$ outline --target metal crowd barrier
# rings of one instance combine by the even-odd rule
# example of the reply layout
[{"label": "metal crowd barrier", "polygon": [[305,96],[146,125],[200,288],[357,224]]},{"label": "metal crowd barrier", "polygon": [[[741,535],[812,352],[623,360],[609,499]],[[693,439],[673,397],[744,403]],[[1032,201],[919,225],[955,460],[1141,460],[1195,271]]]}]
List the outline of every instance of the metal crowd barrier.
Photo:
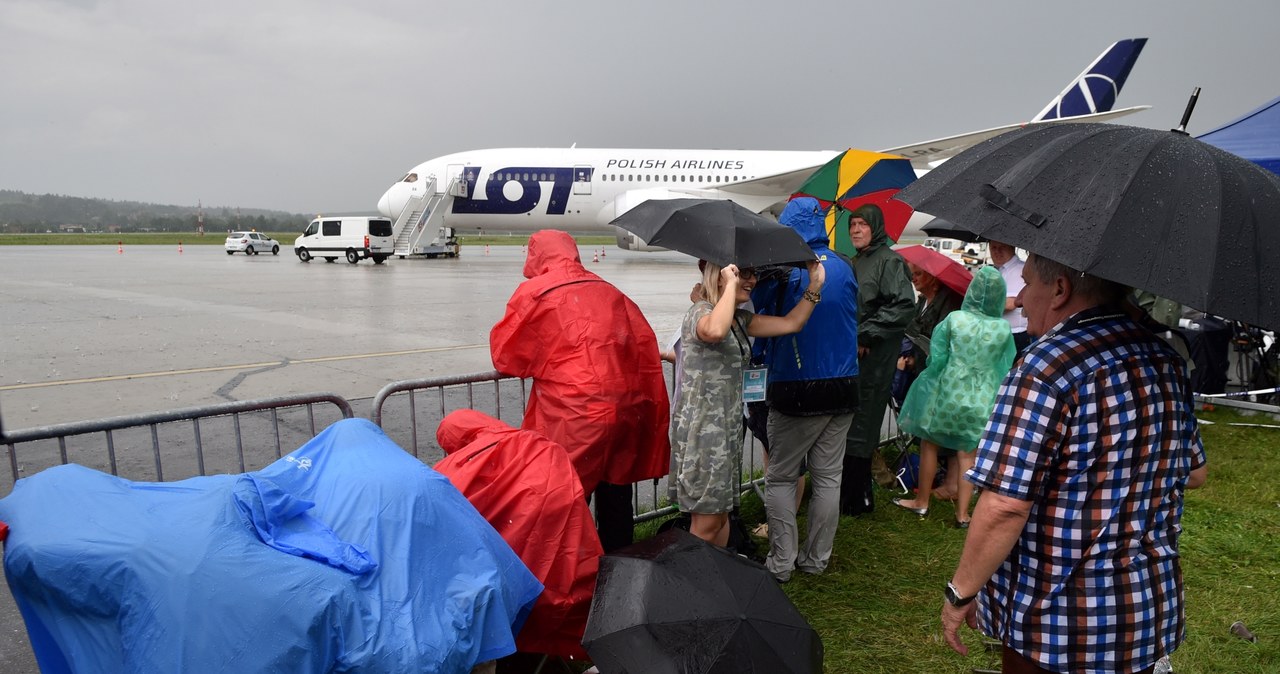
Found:
[{"label": "metal crowd barrier", "polygon": [[[306,442],[335,420],[354,417],[350,403],[334,393],[315,393],[242,401],[0,432],[0,443],[7,447],[10,468],[8,484],[0,483],[0,494],[7,493],[18,479],[54,465],[75,463],[136,480],[164,481],[214,473],[235,473],[259,469]],[[471,374],[397,381],[382,388],[373,398],[369,418],[405,449],[431,466],[444,456],[435,439],[435,430],[446,414],[461,408],[477,409],[518,428],[526,409],[530,386],[528,380],[491,371]],[[676,507],[669,503],[666,478],[633,484],[633,506],[637,523],[676,513]],[[740,486],[741,494],[753,491],[763,499],[764,448],[749,432],[744,441]],[[888,435],[881,443],[904,449],[909,439],[898,431],[893,410],[886,415]],[[325,405],[327,412],[317,424],[316,405]],[[189,422],[189,432],[182,433],[183,422]]]},{"label": "metal crowd barrier", "polygon": [[[208,474],[210,467],[216,472],[243,472],[264,466],[317,434],[316,405],[332,405],[338,414],[324,414],[320,430],[338,419],[354,417],[350,403],[334,393],[314,393],[232,402],[151,413],[83,421],[1,432],[0,442],[7,447],[10,483],[0,486],[0,493],[7,493],[18,479],[53,465],[77,463],[119,476],[122,471],[130,478],[161,481]],[[257,437],[265,436],[269,424],[270,444],[245,446],[245,426]],[[224,446],[228,435],[234,443],[234,462],[230,457],[230,446]],[[177,429],[184,422],[190,422],[189,435]],[[97,434],[105,437],[105,457],[101,453],[101,440]],[[216,427],[230,423],[230,434]],[[298,419],[295,413],[305,413],[305,419]],[[166,474],[166,461],[173,469]]]},{"label": "metal crowd barrier", "polygon": [[[465,408],[477,409],[518,428],[526,408],[530,384],[528,380],[504,375],[496,370],[466,375],[426,378],[393,382],[379,391],[373,399],[370,418],[403,447],[428,464],[433,464],[444,456],[434,438],[434,430],[445,416],[455,410]],[[637,523],[673,514],[677,509],[667,502],[666,478],[633,485],[633,508]],[[762,483],[762,447],[751,437],[744,449],[741,487],[744,492],[751,489],[759,490]],[[423,428],[428,430],[429,441],[424,442]]]}]

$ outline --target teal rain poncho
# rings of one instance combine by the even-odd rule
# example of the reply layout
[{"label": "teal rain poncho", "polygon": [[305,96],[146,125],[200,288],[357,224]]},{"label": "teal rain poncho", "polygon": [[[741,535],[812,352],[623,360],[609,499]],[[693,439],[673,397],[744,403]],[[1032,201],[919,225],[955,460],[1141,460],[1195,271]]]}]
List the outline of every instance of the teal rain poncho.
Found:
[{"label": "teal rain poncho", "polygon": [[978,271],[969,287],[960,310],[951,313],[935,329],[926,368],[908,390],[899,418],[901,430],[941,446],[967,451],[975,449],[992,410],[999,385],[1012,366],[1016,351],[1009,324],[1003,320],[1006,286],[999,272],[994,267],[984,267]]}]

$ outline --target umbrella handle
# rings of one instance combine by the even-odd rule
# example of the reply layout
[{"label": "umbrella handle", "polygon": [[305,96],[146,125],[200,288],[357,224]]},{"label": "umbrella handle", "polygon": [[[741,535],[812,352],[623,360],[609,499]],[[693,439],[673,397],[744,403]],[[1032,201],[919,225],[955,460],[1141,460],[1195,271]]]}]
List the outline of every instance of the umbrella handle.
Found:
[{"label": "umbrella handle", "polygon": [[1197,102],[1200,91],[1200,87],[1195,87],[1191,95],[1181,120],[1179,126],[1171,131],[1185,135],[1189,135],[1185,130],[1193,110]]}]

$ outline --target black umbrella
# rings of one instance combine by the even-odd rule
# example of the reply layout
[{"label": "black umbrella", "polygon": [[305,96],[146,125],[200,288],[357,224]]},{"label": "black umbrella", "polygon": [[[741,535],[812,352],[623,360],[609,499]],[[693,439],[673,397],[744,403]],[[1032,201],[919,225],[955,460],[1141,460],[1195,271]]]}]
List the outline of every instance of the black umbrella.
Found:
[{"label": "black umbrella", "polygon": [[779,587],[771,573],[761,565],[708,543],[676,527],[647,540],[603,556],[583,643],[593,662],[605,673],[681,674],[822,673],[823,649],[820,638]]},{"label": "black umbrella", "polygon": [[983,237],[978,235],[961,226],[941,218],[935,218],[921,228],[929,237],[956,239],[968,243],[978,243],[988,241]]},{"label": "black umbrella", "polygon": [[1280,329],[1280,178],[1241,158],[1178,132],[1097,123],[1029,127],[998,136],[957,155],[895,195],[918,210],[944,217],[985,238],[1015,245],[1088,273],[1148,291],[1201,310],[1259,326]]},{"label": "black umbrella", "polygon": [[695,199],[646,200],[609,223],[638,235],[648,244],[682,252],[721,266],[732,263],[744,268],[809,262],[817,256],[794,230],[729,200]]}]

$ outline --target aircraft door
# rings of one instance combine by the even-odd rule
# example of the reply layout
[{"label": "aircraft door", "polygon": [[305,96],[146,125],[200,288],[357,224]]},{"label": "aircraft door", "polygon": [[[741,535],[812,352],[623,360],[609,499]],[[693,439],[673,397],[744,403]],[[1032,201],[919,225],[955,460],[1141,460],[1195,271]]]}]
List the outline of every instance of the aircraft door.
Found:
[{"label": "aircraft door", "polygon": [[592,179],[593,169],[590,165],[575,165],[574,172],[573,195],[588,195],[592,194],[591,183]]},{"label": "aircraft door", "polygon": [[468,183],[475,184],[476,178],[475,173],[477,169],[473,167],[469,169],[472,175],[464,175],[464,164],[451,164],[447,166],[445,180],[436,187],[437,194],[442,194],[449,189],[451,195],[457,197],[465,197],[469,194]]}]

